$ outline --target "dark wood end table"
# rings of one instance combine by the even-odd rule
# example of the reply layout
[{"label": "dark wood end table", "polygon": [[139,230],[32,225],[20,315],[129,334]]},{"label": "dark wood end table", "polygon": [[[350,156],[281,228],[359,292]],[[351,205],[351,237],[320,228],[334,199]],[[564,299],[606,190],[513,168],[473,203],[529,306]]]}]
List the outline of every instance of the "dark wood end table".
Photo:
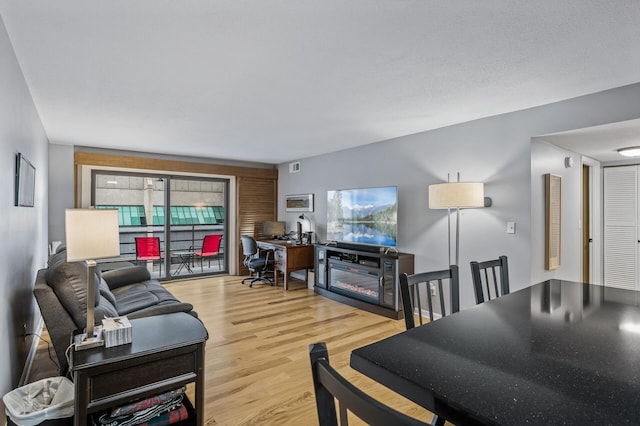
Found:
[{"label": "dark wood end table", "polygon": [[195,402],[196,424],[202,425],[204,420],[204,369],[205,343],[208,337],[207,331],[201,321],[186,313],[174,313],[130,320],[132,327],[132,343],[109,348],[101,347],[78,351],[71,349],[70,366],[75,388],[75,425],[88,424],[88,416],[93,413],[157,394],[171,389],[175,389],[189,383],[195,383]]}]

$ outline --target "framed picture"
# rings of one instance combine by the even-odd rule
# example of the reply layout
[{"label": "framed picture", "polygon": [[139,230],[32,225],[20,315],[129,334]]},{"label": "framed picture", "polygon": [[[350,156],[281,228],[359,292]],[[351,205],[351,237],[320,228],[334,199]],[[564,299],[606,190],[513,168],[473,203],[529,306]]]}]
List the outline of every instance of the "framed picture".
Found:
[{"label": "framed picture", "polygon": [[313,212],[314,208],[314,203],[313,194],[300,194],[296,195],[289,195],[285,196],[286,203],[285,210],[288,212]]},{"label": "framed picture", "polygon": [[553,270],[559,268],[561,260],[561,177],[553,174],[546,174],[545,177],[545,255],[545,270]]},{"label": "framed picture", "polygon": [[15,206],[21,206],[32,207],[34,206],[35,186],[35,168],[22,154],[18,153],[16,157],[15,186]]}]

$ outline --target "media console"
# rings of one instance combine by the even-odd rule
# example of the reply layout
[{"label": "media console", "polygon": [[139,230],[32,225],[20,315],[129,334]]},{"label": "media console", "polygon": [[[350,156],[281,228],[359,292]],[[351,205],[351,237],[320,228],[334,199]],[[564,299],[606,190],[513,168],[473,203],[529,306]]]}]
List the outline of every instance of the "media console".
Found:
[{"label": "media console", "polygon": [[399,253],[392,249],[382,247],[340,243],[327,244],[316,244],[314,264],[315,270],[315,292],[332,299],[375,313],[396,319],[403,318],[398,277],[400,273],[414,274],[414,254]]}]

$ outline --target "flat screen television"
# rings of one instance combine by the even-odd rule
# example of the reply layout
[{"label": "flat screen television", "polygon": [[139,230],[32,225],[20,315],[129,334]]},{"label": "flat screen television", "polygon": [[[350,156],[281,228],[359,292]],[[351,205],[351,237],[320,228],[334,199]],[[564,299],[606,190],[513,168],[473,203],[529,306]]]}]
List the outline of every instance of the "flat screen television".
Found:
[{"label": "flat screen television", "polygon": [[327,240],[396,247],[397,243],[397,186],[338,190],[327,191]]},{"label": "flat screen television", "polygon": [[274,237],[283,237],[286,233],[286,222],[282,221],[264,221],[262,224],[262,235],[276,238]]}]

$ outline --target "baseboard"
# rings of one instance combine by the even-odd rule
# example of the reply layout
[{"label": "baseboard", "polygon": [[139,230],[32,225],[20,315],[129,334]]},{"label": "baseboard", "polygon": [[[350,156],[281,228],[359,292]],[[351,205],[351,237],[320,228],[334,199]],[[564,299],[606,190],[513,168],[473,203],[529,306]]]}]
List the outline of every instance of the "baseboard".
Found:
[{"label": "baseboard", "polygon": [[[421,315],[418,313],[421,312],[422,312],[422,317],[425,318],[429,318],[430,313],[428,310],[422,309],[420,312],[416,306],[414,309],[414,314],[417,316]],[[442,316],[440,313],[435,312],[433,313],[434,319],[434,321],[443,317]]]},{"label": "baseboard", "polygon": [[[19,382],[18,387],[26,385],[28,381],[33,363],[34,362],[40,340],[37,336],[32,336],[31,344]],[[44,319],[40,315],[38,321],[34,328],[34,332],[41,336],[44,325]]]}]

